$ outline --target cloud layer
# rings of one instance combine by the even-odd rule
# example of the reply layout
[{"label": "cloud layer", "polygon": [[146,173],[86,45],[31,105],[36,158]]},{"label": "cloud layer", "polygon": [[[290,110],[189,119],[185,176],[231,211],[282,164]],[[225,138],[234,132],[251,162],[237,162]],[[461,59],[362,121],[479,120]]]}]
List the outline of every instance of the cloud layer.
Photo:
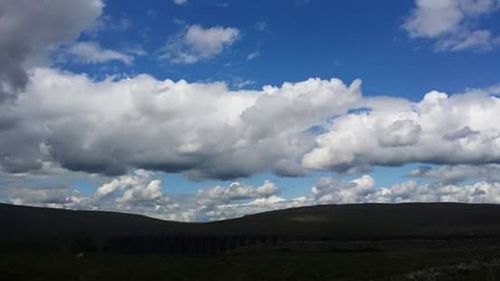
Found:
[{"label": "cloud layer", "polygon": [[321,170],[343,172],[365,170],[373,166],[394,166],[412,163],[459,165],[500,164],[500,126],[494,120],[500,113],[500,99],[495,95],[500,89],[471,90],[463,94],[450,95],[435,91],[429,92],[418,102],[386,97],[366,98],[361,96],[359,80],[348,86],[336,79],[329,80],[311,79],[296,83],[285,83],[280,87],[267,86],[259,91],[230,91],[224,83],[189,83],[185,81],[158,80],[146,75],[118,80],[111,79],[96,82],[84,76],[47,69],[32,70],[31,82],[16,104],[2,105],[2,129],[0,133],[0,167],[6,173],[33,172],[56,166],[69,170],[120,176],[132,168],[184,173],[194,179],[214,178],[225,179],[244,177],[267,171],[284,176],[301,176],[312,170]]},{"label": "cloud layer", "polygon": [[299,83],[286,83],[279,87],[266,86],[260,91],[229,91],[224,83],[188,83],[184,81],[175,82],[170,80],[160,81],[146,75],[120,80],[109,80],[95,82],[84,76],[45,69],[37,69],[32,72],[31,82],[16,105],[5,105],[2,109],[3,128],[0,132],[0,165],[5,172],[17,173],[43,169],[48,162],[70,170],[113,175],[123,174],[130,168],[139,168],[169,172],[184,172],[194,178],[235,178],[269,170],[285,175],[299,175],[304,173],[300,163],[301,156],[313,146],[314,134],[307,129],[333,115],[343,114],[360,96],[359,82],[355,82],[349,87],[339,80],[310,79]]},{"label": "cloud layer", "polygon": [[322,178],[301,197],[286,199],[280,196],[280,188],[271,181],[265,181],[258,187],[239,182],[233,182],[225,186],[214,186],[199,190],[196,195],[177,196],[166,193],[160,188],[162,182],[152,173],[142,170],[137,170],[130,174],[118,177],[101,185],[94,194],[87,196],[69,187],[62,186],[29,188],[25,187],[16,187],[0,189],[0,196],[9,198],[9,203],[74,209],[118,211],[142,214],[163,219],[186,221],[208,221],[232,218],[254,213],[287,208],[327,204],[431,202],[499,203],[500,203],[500,184],[481,181],[476,183],[463,185],[447,184],[419,184],[413,180],[385,187],[376,187],[374,179],[369,174],[347,181],[329,177]]}]

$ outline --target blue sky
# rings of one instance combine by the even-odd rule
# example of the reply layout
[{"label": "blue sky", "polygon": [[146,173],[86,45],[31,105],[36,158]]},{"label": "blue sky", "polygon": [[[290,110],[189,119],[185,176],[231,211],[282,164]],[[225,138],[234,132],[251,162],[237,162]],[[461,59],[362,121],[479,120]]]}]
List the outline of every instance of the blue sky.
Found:
[{"label": "blue sky", "polygon": [[[130,67],[120,68],[119,64],[116,72],[132,73],[148,73],[160,79],[185,79],[189,81],[207,81],[222,80],[231,82],[236,79],[255,81],[248,87],[259,88],[265,84],[279,85],[285,81],[301,81],[311,77],[329,78],[338,77],[345,81],[362,78],[364,95],[380,95],[403,96],[418,101],[428,90],[437,89],[451,93],[460,92],[469,87],[486,87],[497,83],[500,67],[497,62],[500,55],[497,49],[486,52],[479,50],[468,50],[460,52],[434,52],[431,40],[410,38],[402,26],[411,9],[416,5],[411,1],[393,1],[387,5],[363,1],[313,1],[301,3],[294,1],[241,1],[224,5],[215,1],[190,1],[183,5],[177,5],[169,1],[107,1],[104,12],[112,27],[97,34],[97,40],[105,47],[117,49],[127,46],[140,46],[151,55],[164,45],[168,37],[176,33],[185,26],[195,24],[206,26],[227,26],[239,28],[242,35],[223,55],[205,63],[190,65],[173,65],[166,62],[159,62],[154,55],[141,57]],[[64,65],[65,68],[79,72],[109,74],[106,70],[99,71],[102,66],[86,66]],[[499,16],[489,15],[479,20],[487,27],[498,31],[500,20]],[[256,59],[247,62],[247,56],[255,52],[260,53]],[[259,30],[259,24],[264,25],[264,30]],[[120,27],[125,22],[126,27]]]},{"label": "blue sky", "polygon": [[[500,33],[500,3],[495,0],[424,0],[392,1],[382,4],[376,1],[323,1],[319,0],[239,1],[207,0],[167,1],[97,0],[69,3],[53,0],[41,4],[23,0],[16,5],[11,1],[0,5],[7,16],[0,31],[0,49],[9,55],[0,58],[1,96],[5,126],[0,161],[2,183],[0,200],[5,202],[58,207],[128,211],[169,219],[194,220],[220,219],[264,210],[312,204],[363,202],[443,201],[496,202],[500,167],[500,147],[493,118],[499,113]],[[482,190],[486,195],[477,198],[475,191]],[[17,149],[6,149],[20,141]]]}]

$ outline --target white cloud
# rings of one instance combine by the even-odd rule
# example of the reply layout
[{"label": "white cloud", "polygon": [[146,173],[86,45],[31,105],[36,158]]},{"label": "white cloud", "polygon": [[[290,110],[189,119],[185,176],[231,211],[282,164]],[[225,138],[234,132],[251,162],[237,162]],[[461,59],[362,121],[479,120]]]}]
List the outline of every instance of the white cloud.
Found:
[{"label": "white cloud", "polygon": [[279,203],[286,200],[277,196],[278,188],[275,184],[267,180],[261,185],[256,187],[239,182],[233,182],[226,187],[216,186],[203,189],[198,191],[197,195],[190,195],[182,197],[176,197],[172,195],[167,195],[162,189],[163,184],[156,174],[143,170],[136,170],[128,174],[111,179],[99,186],[94,194],[89,196],[84,195],[70,187],[62,185],[50,186],[41,186],[30,188],[15,185],[0,187],[0,201],[5,200],[12,204],[39,206],[71,209],[115,211],[141,214],[163,219],[187,221],[196,220],[200,221],[220,219],[234,217],[259,211],[270,210],[279,207]]},{"label": "white cloud", "polygon": [[[108,49],[103,48],[98,42],[76,42],[68,47],[66,53],[72,57],[76,62],[88,64],[95,64],[106,63],[112,61],[118,61],[128,65],[132,64],[134,57],[131,55],[114,50]],[[135,49],[131,51],[135,51]]]},{"label": "white cloud", "polygon": [[342,182],[332,178],[322,178],[311,190],[312,199],[311,201],[317,204],[334,203],[338,204],[341,203],[355,203],[361,201],[363,196],[369,195],[373,189],[374,183],[374,179],[367,175],[360,178],[355,179],[347,183]]},{"label": "white cloud", "polygon": [[465,16],[461,9],[457,0],[415,0],[416,7],[412,14],[407,18],[404,26],[412,37],[424,37],[435,38],[443,34],[451,31],[457,28]]},{"label": "white cloud", "polygon": [[189,1],[187,0],[173,0],[173,3],[177,5],[183,5],[187,3]]},{"label": "white cloud", "polygon": [[419,102],[411,102],[399,99],[382,98],[365,99],[360,103],[364,107],[371,108],[371,110],[349,114],[335,118],[325,133],[317,137],[317,147],[303,156],[303,166],[312,169],[331,169],[339,171],[360,170],[375,165],[385,165],[390,166],[408,163],[422,163],[455,165],[460,164],[470,164],[479,165],[500,162],[500,125],[490,121],[500,115],[500,99],[493,94],[498,92],[499,88],[491,88],[489,93],[476,91],[450,96],[436,91],[430,92]]},{"label": "white cloud", "polygon": [[111,181],[100,186],[97,190],[95,194],[96,198],[101,199],[109,196],[114,194],[115,192],[123,190],[125,188],[139,186],[147,186],[150,182],[149,180],[152,174],[143,170],[137,170],[131,175],[126,175],[116,178]]},{"label": "white cloud", "polygon": [[489,30],[473,29],[471,22],[476,21],[480,17],[499,10],[500,4],[497,0],[415,0],[416,7],[406,19],[403,26],[408,32],[411,37],[418,38],[428,38],[437,40],[435,48],[436,51],[459,51],[469,49],[487,50],[491,49],[500,43],[498,36],[494,35]]},{"label": "white cloud", "polygon": [[306,206],[330,204],[388,203],[427,202],[451,202],[474,203],[500,203],[500,186],[498,182],[490,183],[482,181],[466,185],[444,184],[418,184],[412,180],[386,187],[376,187],[374,179],[367,174],[347,182],[332,178],[322,178],[312,187],[310,192],[301,197],[290,199],[285,199],[275,195],[261,196],[251,200],[226,200],[213,201],[210,207],[199,203],[196,211],[192,212],[196,214],[193,218],[200,220],[217,220],[238,217],[248,214],[280,209]]},{"label": "white cloud", "polygon": [[161,186],[161,180],[152,180],[145,188],[137,187],[133,188],[126,191],[121,198],[118,199],[119,202],[144,201],[154,200],[158,199],[162,197]]},{"label": "white cloud", "polygon": [[278,187],[272,182],[266,180],[261,186],[256,187],[238,182],[233,182],[227,187],[219,186],[198,190],[197,197],[196,215],[198,219],[205,220],[211,220],[227,218],[238,216],[250,211],[251,208],[265,209],[285,200],[277,196]]},{"label": "white cloud", "polygon": [[500,203],[500,183],[482,181],[462,185],[447,183],[419,184],[414,181],[408,181],[385,187],[376,187],[374,179],[367,174],[348,181],[328,177],[319,179],[309,192],[300,197],[288,199],[278,196],[280,190],[273,182],[265,181],[259,186],[248,185],[240,182],[234,182],[226,186],[216,186],[199,190],[196,196],[177,197],[165,194],[162,190],[162,182],[152,173],[137,169],[135,172],[115,178],[100,186],[94,195],[86,196],[67,186],[39,187],[29,188],[16,186],[0,188],[0,198],[8,198],[9,203],[70,209],[101,210],[135,213],[163,219],[185,221],[211,221],[239,217],[249,214],[281,209],[306,206],[330,204],[434,202],[491,203]]},{"label": "white cloud", "polygon": [[309,195],[291,199],[286,199],[279,196],[279,187],[267,179],[263,184],[257,187],[238,182],[234,182],[225,187],[221,186],[217,186],[204,189],[198,191],[196,205],[191,207],[189,211],[184,210],[183,212],[188,213],[192,215],[192,219],[202,221],[209,221],[226,219],[244,216],[245,215],[274,210],[281,209],[304,206],[312,204],[313,202]]},{"label": "white cloud", "polygon": [[374,187],[374,180],[369,176],[366,175],[347,183],[328,178],[322,179],[312,189],[312,204],[333,204],[356,203],[394,203],[417,202],[451,202],[474,203],[500,203],[500,183],[495,183],[479,182],[472,184],[464,185],[418,184],[413,181],[409,181],[387,187],[378,188]]},{"label": "white cloud", "polygon": [[490,121],[500,115],[499,89],[474,90],[450,96],[433,90],[418,102],[385,97],[362,98],[357,80],[350,87],[335,79],[329,80],[311,79],[297,83],[285,83],[280,87],[266,86],[261,90],[229,90],[224,83],[188,83],[184,81],[158,80],[146,75],[122,79],[112,79],[96,82],[84,76],[44,69],[33,70],[32,82],[16,104],[2,106],[0,138],[0,168],[5,173],[32,173],[58,167],[69,170],[118,176],[133,168],[183,173],[192,178],[234,179],[268,171],[284,176],[303,176],[310,170],[361,171],[376,165],[391,166],[412,163],[458,165],[500,164],[500,125]]},{"label": "white cloud", "polygon": [[33,172],[44,168],[43,163],[49,162],[70,170],[113,175],[125,173],[128,168],[139,168],[172,172],[183,172],[192,177],[201,178],[235,178],[269,170],[279,174],[292,175],[303,174],[299,161],[303,154],[314,146],[314,135],[307,133],[307,129],[332,115],[345,113],[351,104],[360,98],[359,81],[348,87],[339,80],[310,79],[300,83],[285,83],[280,87],[265,86],[261,91],[229,91],[224,83],[188,83],[184,81],[175,82],[170,80],[160,81],[146,75],[118,80],[93,81],[85,76],[45,69],[38,69],[33,72],[31,83],[16,105],[5,105],[2,110],[5,129],[0,132],[0,164],[3,171],[12,173]]},{"label": "white cloud", "polygon": [[197,195],[198,203],[202,205],[211,205],[225,203],[229,203],[233,201],[238,201],[243,200],[254,199],[262,197],[268,197],[276,194],[277,188],[274,183],[269,181],[265,181],[263,185],[256,187],[252,186],[243,184],[239,182],[232,182],[228,187],[216,186],[211,188],[200,190]]},{"label": "white cloud", "polygon": [[194,219],[194,216],[189,213],[192,204],[188,202],[184,202],[186,210],[180,208],[179,203],[184,203],[180,199],[175,200],[164,193],[162,188],[163,184],[161,180],[153,173],[143,170],[135,170],[134,172],[121,176],[115,178],[101,185],[92,196],[78,196],[76,200],[70,204],[63,205],[66,208],[116,211],[141,214],[164,219],[185,221]]},{"label": "white cloud", "polygon": [[253,52],[247,55],[247,60],[252,60],[260,56],[260,52],[258,51],[254,51],[256,52]]},{"label": "white cloud", "polygon": [[128,174],[117,178],[100,186],[97,190],[92,201],[96,204],[102,201],[113,201],[119,204],[127,204],[131,205],[136,204],[153,204],[155,205],[168,203],[170,199],[162,194],[162,183],[160,179],[155,179],[153,173],[142,170],[137,170],[132,174]]},{"label": "white cloud", "polygon": [[223,27],[219,26],[206,28],[199,25],[191,25],[175,36],[171,37],[168,41],[166,46],[161,49],[160,59],[168,60],[173,63],[187,64],[191,64],[212,59],[222,53],[225,49],[233,44],[240,36],[240,32],[238,29],[231,27]]}]

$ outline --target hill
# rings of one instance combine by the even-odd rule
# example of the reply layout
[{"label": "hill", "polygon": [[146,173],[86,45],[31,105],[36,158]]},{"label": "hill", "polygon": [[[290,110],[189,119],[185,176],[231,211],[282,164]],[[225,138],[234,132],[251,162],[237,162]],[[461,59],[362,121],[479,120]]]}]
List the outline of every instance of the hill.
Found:
[{"label": "hill", "polygon": [[274,211],[222,221],[205,223],[185,223],[159,220],[137,215],[95,211],[75,211],[0,204],[0,280],[249,280],[500,280],[500,205],[441,203],[409,203],[405,204],[366,204],[314,206]]},{"label": "hill", "polygon": [[80,235],[104,237],[115,236],[164,235],[268,235],[306,238],[311,239],[388,239],[411,238],[482,237],[500,237],[500,205],[486,204],[436,203],[406,203],[404,204],[357,204],[312,206],[267,212],[223,221],[204,223],[185,223],[160,220],[138,215],[96,211],[79,211],[0,204],[0,224],[4,226],[0,230],[0,239],[8,239],[34,235],[38,237],[46,235],[58,237]]}]

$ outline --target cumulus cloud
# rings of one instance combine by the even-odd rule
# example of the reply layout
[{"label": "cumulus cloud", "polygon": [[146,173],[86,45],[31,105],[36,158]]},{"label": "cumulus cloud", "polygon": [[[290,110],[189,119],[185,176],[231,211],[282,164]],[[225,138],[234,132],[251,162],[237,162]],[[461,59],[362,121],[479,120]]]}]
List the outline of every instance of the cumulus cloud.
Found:
[{"label": "cumulus cloud", "polygon": [[[34,187],[27,187],[21,182],[5,185],[5,182],[0,188],[0,201],[15,204],[59,208],[85,210],[97,210],[114,211],[141,214],[162,219],[184,221],[205,221],[236,217],[261,211],[276,209],[283,206],[278,204],[286,200],[278,196],[278,188],[273,182],[266,180],[259,186],[254,186],[239,182],[233,182],[226,186],[215,186],[201,189],[195,194],[180,196],[165,193],[164,184],[157,174],[139,169],[122,176],[107,179],[90,195],[85,195],[68,185],[42,185]],[[293,206],[287,200],[286,206]]]},{"label": "cumulus cloud", "polygon": [[450,96],[444,93],[434,91],[428,92],[420,102],[412,102],[399,99],[382,98],[364,99],[363,104],[371,110],[350,113],[335,119],[325,133],[316,138],[317,146],[303,157],[302,163],[304,167],[312,169],[329,169],[338,171],[357,170],[375,165],[393,166],[408,163],[446,164],[451,165],[465,164],[476,165],[500,163],[500,127],[493,121],[500,113],[500,99],[495,95],[499,89],[493,88],[487,92],[476,91]]},{"label": "cumulus cloud", "polygon": [[98,188],[93,196],[79,202],[84,202],[84,206],[88,208],[99,209],[125,211],[148,214],[154,216],[160,214],[164,216],[171,215],[169,211],[176,207],[169,197],[162,192],[162,181],[154,176],[156,174],[142,170],[135,170],[133,173],[124,175],[116,178],[102,185]]},{"label": "cumulus cloud", "polygon": [[7,198],[7,203],[73,209],[113,211],[135,213],[168,220],[187,221],[209,221],[233,218],[256,213],[280,209],[306,206],[332,204],[385,203],[429,202],[496,203],[500,203],[500,183],[496,182],[481,181],[465,184],[439,182],[420,184],[412,180],[385,187],[377,187],[373,178],[367,174],[348,181],[332,177],[321,178],[303,196],[287,199],[279,196],[280,188],[272,182],[267,180],[257,187],[240,182],[233,182],[224,187],[219,185],[199,190],[196,195],[177,196],[163,192],[164,185],[155,173],[142,170],[135,170],[129,174],[111,179],[100,186],[93,195],[84,195],[68,186],[61,185],[32,187],[14,186],[0,188],[0,198]]},{"label": "cumulus cloud", "polygon": [[253,199],[261,197],[265,197],[275,195],[277,188],[274,183],[267,181],[262,185],[263,186],[255,187],[249,185],[245,185],[239,182],[233,182],[227,187],[217,186],[199,191],[197,196],[198,198],[198,202],[203,205],[210,205],[224,203],[228,203],[232,201]]},{"label": "cumulus cloud", "polygon": [[358,178],[346,183],[333,178],[322,178],[311,190],[311,201],[318,204],[333,203],[354,203],[361,202],[363,197],[367,196],[373,192],[374,183],[374,179],[368,175],[365,175],[360,178]]},{"label": "cumulus cloud", "polygon": [[50,49],[74,39],[84,30],[93,25],[101,14],[104,5],[101,0],[79,0],[75,1],[55,0],[50,0],[35,4],[30,0],[6,0],[0,2],[0,100],[13,97],[17,91],[23,88],[28,81],[28,61],[44,56]]},{"label": "cumulus cloud", "polygon": [[197,195],[198,204],[203,206],[206,208],[211,208],[223,204],[228,204],[232,202],[264,198],[272,196],[277,192],[277,188],[275,184],[267,180],[262,186],[254,187],[250,185],[246,185],[239,182],[232,182],[228,187],[216,186],[211,188],[200,190]]},{"label": "cumulus cloud", "polygon": [[205,28],[205,27],[198,25],[191,25],[182,30],[180,33],[170,38],[169,39],[165,47],[160,50],[160,59],[166,60],[173,63],[184,64],[191,64],[212,59],[220,55],[223,51],[234,43],[240,36],[240,32],[237,28],[231,27],[226,27],[218,26]]},{"label": "cumulus cloud", "polygon": [[242,215],[251,212],[256,212],[251,208],[264,209],[285,200],[277,196],[278,188],[273,182],[267,180],[260,186],[256,187],[238,182],[232,182],[228,187],[218,186],[199,190],[197,194],[197,204],[196,211],[198,219],[205,220],[223,219]]},{"label": "cumulus cloud", "polygon": [[13,204],[24,205],[30,205],[51,207],[58,208],[67,208],[79,202],[81,196],[80,192],[63,185],[55,185],[53,186],[40,186],[34,187],[18,186],[2,187],[0,190],[1,197],[8,198],[8,201]]},{"label": "cumulus cloud", "polygon": [[499,89],[471,90],[462,94],[449,95],[435,91],[430,92],[419,102],[385,97],[362,98],[360,91],[360,84],[357,80],[349,86],[336,79],[329,80],[311,79],[296,83],[285,83],[280,87],[266,86],[259,90],[229,90],[224,82],[190,83],[184,81],[158,80],[146,75],[122,79],[109,79],[97,82],[84,76],[47,69],[38,69],[32,72],[31,82],[15,104],[1,105],[0,142],[0,170],[6,173],[34,173],[56,168],[108,175],[121,175],[134,168],[158,171],[183,173],[193,179],[230,179],[249,176],[260,172],[271,171],[280,176],[304,176],[309,170],[348,171],[363,171],[373,166],[394,166],[412,163],[479,166],[500,163],[500,126],[493,121],[500,113]]},{"label": "cumulus cloud", "polygon": [[140,202],[156,200],[162,197],[161,186],[161,180],[153,180],[144,187],[135,187],[126,191],[121,198],[118,199],[118,202],[124,203],[131,202]]},{"label": "cumulus cloud", "polygon": [[408,32],[411,37],[418,38],[427,38],[436,40],[435,50],[439,51],[458,51],[469,49],[489,50],[500,44],[500,37],[493,34],[490,30],[473,28],[472,22],[476,21],[482,16],[499,11],[500,3],[496,0],[415,0],[415,7],[409,16],[407,17],[403,26]]},{"label": "cumulus cloud", "polygon": [[13,204],[82,210],[98,210],[134,213],[169,220],[190,221],[196,219],[196,198],[188,198],[180,196],[168,195],[163,191],[163,183],[157,174],[142,170],[135,170],[125,175],[109,179],[99,186],[93,194],[87,195],[82,193],[77,189],[66,184],[47,184],[30,187],[25,186],[27,182],[3,183],[0,189],[0,201]]},{"label": "cumulus cloud", "polygon": [[347,183],[343,183],[330,178],[326,178],[319,181],[312,189],[312,203],[317,204],[372,203],[394,203],[417,202],[452,202],[475,203],[500,203],[500,183],[495,183],[479,182],[472,184],[465,185],[441,184],[418,184],[413,181],[409,181],[387,187],[378,188],[374,187],[374,181],[370,176],[366,175],[359,178],[355,179]]},{"label": "cumulus cloud", "polygon": [[[112,61],[117,61],[129,65],[133,63],[134,57],[129,54],[110,49],[103,48],[98,42],[76,42],[68,47],[65,52],[67,56],[74,61],[78,63],[89,64],[95,64],[106,63]],[[142,54],[140,49],[132,49],[131,51],[138,54],[138,55]]]},{"label": "cumulus cloud", "polygon": [[158,80],[146,75],[119,80],[93,81],[85,76],[45,69],[39,69],[33,72],[31,82],[17,104],[2,106],[2,119],[4,123],[0,132],[0,164],[3,171],[13,173],[31,172],[43,169],[49,162],[69,170],[112,175],[124,174],[130,167],[171,172],[183,172],[194,178],[214,178],[223,179],[241,177],[269,170],[282,175],[298,175],[304,172],[300,165],[300,158],[314,143],[314,135],[307,132],[308,128],[335,114],[345,113],[351,104],[360,98],[359,81],[354,82],[349,88],[339,80],[310,79],[300,83],[285,83],[280,87],[267,86],[259,91],[230,91],[224,83],[188,83],[184,81]]},{"label": "cumulus cloud", "polygon": [[[319,179],[317,183],[311,188],[309,193],[297,198],[287,199],[275,195],[257,196],[252,200],[216,200],[208,207],[198,201],[198,206],[189,214],[195,214],[192,218],[196,220],[217,220],[238,217],[249,214],[280,209],[315,205],[336,204],[381,203],[435,202],[489,203],[500,203],[500,184],[496,182],[489,182],[481,181],[465,185],[437,183],[429,184],[419,184],[414,181],[408,181],[386,187],[376,187],[374,179],[367,174],[349,181],[328,177]],[[210,190],[200,191],[199,196]]]},{"label": "cumulus cloud", "polygon": [[264,212],[281,209],[297,207],[306,206],[305,197],[286,200],[278,196],[269,196],[271,197],[260,198],[247,202],[233,202],[235,203],[217,205],[212,208],[197,207],[192,213],[194,214],[193,219],[199,221],[213,221],[241,217],[246,215]]}]

